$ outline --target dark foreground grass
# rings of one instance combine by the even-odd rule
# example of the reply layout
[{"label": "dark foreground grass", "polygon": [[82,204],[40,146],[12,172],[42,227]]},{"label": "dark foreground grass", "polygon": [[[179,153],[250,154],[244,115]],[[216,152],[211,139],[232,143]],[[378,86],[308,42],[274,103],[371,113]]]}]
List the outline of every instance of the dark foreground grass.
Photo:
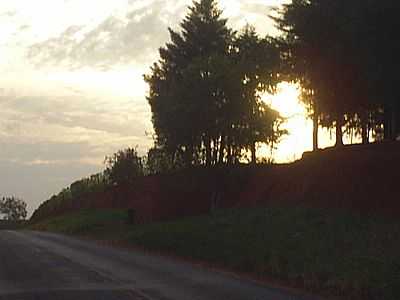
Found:
[{"label": "dark foreground grass", "polygon": [[90,235],[99,238],[118,240],[153,250],[197,260],[205,261],[219,266],[280,280],[316,293],[339,296],[348,299],[400,299],[400,221],[318,209],[281,207],[223,211],[209,216],[190,218],[174,222],[133,226],[123,224],[127,217],[125,212],[118,211],[108,212],[84,212],[70,216],[61,217],[39,224],[35,228],[81,235]]},{"label": "dark foreground grass", "polygon": [[102,239],[108,239],[113,238],[121,240],[125,238],[128,233],[128,227],[126,226],[127,212],[119,210],[84,210],[80,212],[48,219],[39,223],[31,224],[29,225],[29,229],[44,231],[50,231],[73,235],[86,236]]}]

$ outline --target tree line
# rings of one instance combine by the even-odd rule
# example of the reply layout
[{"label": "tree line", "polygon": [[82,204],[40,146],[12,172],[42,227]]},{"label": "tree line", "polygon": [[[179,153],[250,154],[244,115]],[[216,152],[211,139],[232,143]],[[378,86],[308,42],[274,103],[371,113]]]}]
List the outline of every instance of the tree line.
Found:
[{"label": "tree line", "polygon": [[53,195],[47,200],[43,202],[33,214],[32,219],[34,220],[42,217],[43,214],[49,215],[53,212],[58,211],[60,207],[64,207],[66,203],[78,201],[93,194],[105,192],[106,190],[115,185],[128,185],[133,184],[136,179],[145,173],[143,165],[144,158],[138,155],[136,148],[128,148],[119,151],[110,156],[106,156],[104,160],[105,167],[103,171],[85,178],[83,178],[74,182],[67,187],[63,189],[57,194]]},{"label": "tree line", "polygon": [[384,140],[395,140],[400,130],[399,118],[400,112],[397,67],[399,63],[400,41],[395,37],[400,20],[396,16],[400,4],[393,0],[296,0],[273,10],[272,16],[280,33],[277,37],[260,37],[250,24],[238,32],[228,27],[216,0],[199,0],[192,3],[186,16],[180,24],[180,32],[169,29],[170,41],[159,49],[160,59],[152,66],[150,74],[143,77],[149,86],[148,102],[151,107],[155,146],[143,157],[133,148],[122,150],[105,159],[105,171],[75,182],[41,205],[40,209],[49,211],[66,201],[73,201],[92,193],[101,192],[115,185],[132,185],[137,178],[192,166],[233,165],[247,160],[254,163],[261,159],[256,156],[258,144],[263,143],[273,148],[287,132],[281,128],[285,119],[261,100],[262,93],[275,93],[278,83],[285,81],[299,84],[304,102],[310,110],[314,126],[313,142],[314,150],[318,149],[318,128],[323,127],[336,130],[336,147],[343,146],[343,133],[352,132],[362,137],[362,143]]},{"label": "tree line", "polygon": [[360,135],[364,144],[372,140],[395,140],[399,132],[398,120],[400,111],[397,69],[399,64],[400,41],[395,36],[400,23],[396,15],[400,4],[393,0],[334,0],[293,0],[292,3],[284,5],[282,9],[277,9],[275,20],[282,34],[280,38],[281,55],[284,68],[282,72],[287,80],[299,82],[302,87],[304,101],[309,104],[313,114],[314,126],[314,149],[318,149],[318,126],[329,128],[336,127],[336,146],[343,146],[343,130],[353,130]]},{"label": "tree line", "polygon": [[37,220],[63,211],[67,204],[73,204],[98,193],[102,193],[116,186],[134,186],[136,180],[147,175],[156,174],[161,172],[161,167],[157,161],[151,163],[151,168],[148,162],[147,156],[140,156],[136,148],[128,148],[118,151],[110,156],[106,156],[104,160],[104,170],[98,173],[74,182],[67,187],[63,189],[57,194],[53,195],[47,200],[42,203],[35,211],[32,216],[31,220]]},{"label": "tree line", "polygon": [[261,100],[262,93],[275,91],[279,78],[280,52],[277,41],[270,37],[259,37],[254,28],[249,25],[237,33],[227,26],[227,19],[222,18],[222,11],[218,9],[217,2],[213,0],[194,1],[189,8],[189,12],[180,25],[181,33],[169,28],[170,42],[159,50],[160,60],[154,64],[149,75],[144,76],[151,90],[147,98],[151,107],[155,136],[155,150],[169,158],[171,165],[204,165],[231,164],[238,163],[247,158],[254,164],[257,160],[256,153],[257,143],[276,144],[287,131],[280,129],[284,119]]},{"label": "tree line", "polygon": [[364,144],[372,140],[396,139],[400,127],[397,121],[400,112],[396,73],[400,43],[395,37],[399,22],[395,15],[400,4],[393,0],[336,0],[296,0],[279,8],[275,8],[272,16],[281,34],[277,37],[259,37],[253,28],[249,25],[239,32],[229,29],[216,0],[193,1],[186,16],[180,24],[180,32],[169,29],[171,41],[159,50],[160,58],[144,78],[151,89],[147,98],[151,107],[155,136],[155,153],[162,154],[173,165],[209,165],[238,163],[250,155],[250,162],[257,163],[256,150],[257,144],[264,143],[273,146],[286,132],[280,128],[285,119],[261,101],[260,94],[267,92],[274,93],[279,82],[284,81],[298,83],[301,87],[303,100],[309,108],[313,119],[314,129],[313,142],[314,150],[318,149],[318,127],[336,128],[336,146],[342,146],[344,133],[352,133],[361,137]]}]

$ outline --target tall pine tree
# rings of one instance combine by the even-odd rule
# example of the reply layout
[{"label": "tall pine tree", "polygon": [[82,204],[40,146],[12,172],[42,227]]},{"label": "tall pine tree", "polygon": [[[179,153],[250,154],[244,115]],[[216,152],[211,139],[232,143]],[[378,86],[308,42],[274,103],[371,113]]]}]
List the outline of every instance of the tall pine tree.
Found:
[{"label": "tall pine tree", "polygon": [[215,0],[203,0],[195,3],[189,8],[189,13],[181,23],[181,34],[169,29],[171,40],[166,46],[160,49],[160,61],[154,65],[150,76],[146,76],[146,80],[149,84],[151,92],[148,98],[153,114],[153,122],[159,145],[185,157],[188,164],[192,164],[202,160],[199,156],[201,149],[206,148],[207,163],[211,163],[211,146],[215,128],[217,98],[220,93],[214,83],[216,74],[212,73],[218,58],[224,58],[227,54],[232,37],[232,33],[226,25],[227,21],[221,17],[222,12],[218,8]]},{"label": "tall pine tree", "polygon": [[151,88],[148,99],[153,115],[153,123],[156,135],[156,146],[168,152],[172,160],[184,161],[188,165],[203,164],[208,165],[239,162],[249,149],[252,154],[252,161],[256,163],[256,143],[276,141],[283,132],[275,129],[282,120],[279,115],[261,102],[260,93],[266,90],[273,90],[277,80],[275,68],[279,63],[279,51],[271,39],[260,39],[249,26],[239,37],[227,27],[227,20],[221,17],[222,12],[218,9],[216,0],[202,0],[193,2],[188,14],[181,23],[181,33],[169,29],[171,41],[160,49],[160,61],[153,66],[151,74],[144,77]]}]

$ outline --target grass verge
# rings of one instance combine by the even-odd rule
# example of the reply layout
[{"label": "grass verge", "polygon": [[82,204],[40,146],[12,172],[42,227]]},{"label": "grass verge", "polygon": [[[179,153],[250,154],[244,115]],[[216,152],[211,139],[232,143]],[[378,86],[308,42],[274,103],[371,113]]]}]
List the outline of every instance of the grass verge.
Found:
[{"label": "grass verge", "polygon": [[72,215],[59,217],[31,226],[32,229],[45,230],[117,241],[164,253],[207,262],[222,267],[279,280],[315,293],[338,296],[345,299],[400,299],[400,220],[358,215],[336,211],[295,207],[275,207],[221,211],[209,216],[189,218],[173,222],[131,226],[126,224],[127,214],[122,211],[85,211]]}]

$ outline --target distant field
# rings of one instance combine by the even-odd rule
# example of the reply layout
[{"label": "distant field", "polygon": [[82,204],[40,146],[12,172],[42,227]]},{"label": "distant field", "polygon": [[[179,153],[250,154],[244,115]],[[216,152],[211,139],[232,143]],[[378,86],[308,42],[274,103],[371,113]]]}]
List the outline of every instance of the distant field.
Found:
[{"label": "distant field", "polygon": [[312,292],[337,296],[347,299],[400,299],[400,221],[393,219],[389,220],[376,217],[357,215],[335,211],[318,209],[281,207],[279,208],[263,208],[222,211],[213,215],[186,219],[174,222],[145,225],[130,226],[126,224],[127,214],[123,211],[86,211],[72,215],[52,219],[32,226],[33,229],[46,230],[83,236],[90,236],[97,239],[118,241],[126,245],[133,245],[159,252],[207,262],[217,266],[268,278],[272,278]]}]

